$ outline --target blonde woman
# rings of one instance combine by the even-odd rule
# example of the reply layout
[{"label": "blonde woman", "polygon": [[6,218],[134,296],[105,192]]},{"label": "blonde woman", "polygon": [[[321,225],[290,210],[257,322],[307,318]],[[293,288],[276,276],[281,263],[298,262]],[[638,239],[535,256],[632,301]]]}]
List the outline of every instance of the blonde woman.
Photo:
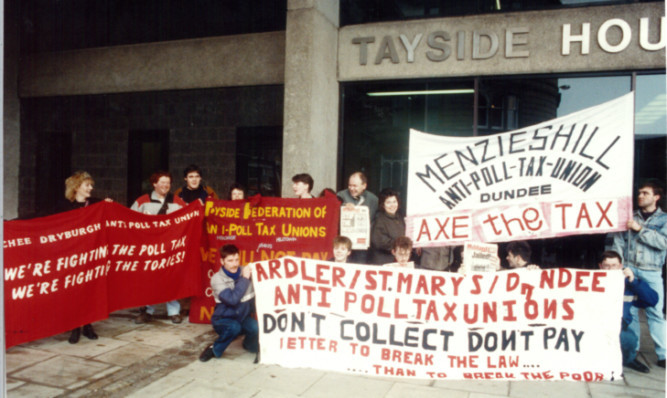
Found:
[{"label": "blonde woman", "polygon": [[[100,202],[102,200],[90,196],[94,185],[94,181],[90,174],[84,171],[78,171],[65,180],[65,199],[61,200],[57,207],[57,211],[60,212],[82,208],[94,203]],[[82,327],[78,327],[72,330],[68,342],[75,345],[79,340],[82,333],[87,339],[95,340],[99,338],[93,329],[91,324],[87,324]],[[112,201],[107,198],[106,201]]]}]

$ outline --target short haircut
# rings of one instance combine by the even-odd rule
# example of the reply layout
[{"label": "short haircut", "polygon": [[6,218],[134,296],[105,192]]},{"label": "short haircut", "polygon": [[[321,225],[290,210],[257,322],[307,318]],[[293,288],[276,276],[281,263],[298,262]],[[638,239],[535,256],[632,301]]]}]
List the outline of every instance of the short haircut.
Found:
[{"label": "short haircut", "polygon": [[654,179],[650,179],[645,181],[640,184],[639,189],[646,188],[651,188],[653,192],[654,196],[655,195],[661,196],[660,197],[661,202],[664,196],[664,189],[662,185],[658,180]]},{"label": "short haircut", "polygon": [[333,241],[333,246],[336,247],[340,245],[344,245],[348,250],[351,250],[352,246],[352,242],[351,241],[348,237],[344,236],[336,236]]},{"label": "short haircut", "polygon": [[412,250],[413,244],[412,240],[409,237],[405,236],[401,236],[397,238],[396,238],[393,243],[392,250],[396,250],[403,249]]},{"label": "short haircut", "polygon": [[532,251],[530,246],[527,242],[523,241],[514,241],[507,244],[507,249],[508,253],[510,253],[514,256],[519,256],[526,262],[530,261]]},{"label": "short haircut", "polygon": [[308,185],[308,191],[309,193],[312,189],[314,184],[314,180],[313,179],[309,174],[305,173],[300,173],[292,177],[292,182],[297,183],[297,182],[301,182]]},{"label": "short haircut", "polygon": [[65,184],[65,197],[71,202],[75,201],[76,195],[76,190],[86,181],[90,181],[91,185],[95,183],[91,175],[85,171],[76,171],[73,175],[66,179]]},{"label": "short haircut", "polygon": [[196,172],[198,173],[200,177],[203,177],[200,167],[194,164],[191,164],[184,169],[184,177],[187,177],[189,173]]},{"label": "short haircut", "polygon": [[622,259],[620,255],[615,251],[610,250],[604,252],[599,256],[599,260],[598,262],[599,264],[603,262],[604,260],[609,259],[614,259],[612,258],[618,259],[618,260],[622,265]]},{"label": "short haircut", "polygon": [[239,190],[243,192],[243,195],[244,199],[247,198],[247,193],[246,189],[242,184],[238,183],[233,183],[230,187],[228,193],[228,198],[231,199],[232,192],[235,190]]},{"label": "short haircut", "polygon": [[164,171],[157,171],[150,176],[149,180],[152,185],[156,184],[159,180],[160,178],[164,177],[168,177],[171,183],[173,180],[171,173]]},{"label": "short haircut", "polygon": [[227,256],[234,255],[239,253],[239,249],[235,245],[231,244],[226,244],[220,248],[220,259],[224,260]]},{"label": "short haircut", "polygon": [[379,204],[379,207],[382,212],[386,212],[384,205],[385,201],[389,198],[392,197],[396,197],[397,200],[400,208],[401,201],[400,200],[400,193],[397,191],[391,188],[385,188],[380,192],[378,200]]},{"label": "short haircut", "polygon": [[354,176],[358,176],[363,184],[367,184],[367,177],[363,172],[359,171],[355,172],[350,175],[350,178]]}]

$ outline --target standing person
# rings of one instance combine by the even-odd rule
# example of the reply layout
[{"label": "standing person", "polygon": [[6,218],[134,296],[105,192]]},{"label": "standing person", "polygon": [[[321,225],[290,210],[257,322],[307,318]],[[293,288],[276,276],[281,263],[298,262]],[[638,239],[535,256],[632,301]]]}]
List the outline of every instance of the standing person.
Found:
[{"label": "standing person", "polygon": [[[378,199],[376,195],[367,190],[367,176],[362,172],[356,172],[351,174],[348,180],[348,188],[337,193],[337,196],[342,200],[343,206],[347,207],[364,206],[368,208],[369,218],[367,221],[369,228],[375,217],[378,207]],[[350,258],[350,262],[355,263],[364,264],[368,263],[368,250],[353,250],[352,254]]]},{"label": "standing person", "polygon": [[512,268],[524,268],[533,270],[541,268],[537,265],[529,263],[532,251],[530,246],[527,242],[523,241],[511,241],[507,246],[507,254],[506,258],[511,269]]},{"label": "standing person", "polygon": [[383,265],[392,267],[414,269],[414,262],[410,261],[413,245],[412,241],[409,237],[405,236],[400,236],[395,239],[392,245],[392,249],[391,253],[395,260],[395,262],[391,263],[387,263]]},{"label": "standing person", "polygon": [[394,262],[394,256],[392,253],[395,239],[405,235],[405,220],[399,212],[400,204],[397,191],[387,187],[380,194],[380,209],[375,218],[371,232],[371,263],[380,265]]},{"label": "standing person", "polygon": [[348,259],[351,254],[352,243],[350,239],[344,236],[335,236],[333,243],[333,258],[327,260],[339,263],[347,263]]},{"label": "standing person", "polygon": [[309,174],[305,173],[301,173],[296,175],[292,177],[293,184],[292,188],[294,193],[296,197],[301,198],[313,198],[313,195],[311,193],[314,183],[313,178]]},{"label": "standing person", "polygon": [[[637,201],[639,209],[635,211],[632,219],[627,222],[628,231],[614,233],[612,250],[622,254],[623,262],[633,273],[636,277],[646,281],[651,288],[658,293],[658,302],[654,306],[645,308],[649,331],[654,343],[658,366],[665,368],[665,318],[662,311],[664,299],[664,282],[662,276],[662,270],[665,263],[667,247],[667,214],[658,207],[659,200],[663,197],[663,188],[657,182],[649,181],[640,186]],[[638,317],[638,310],[634,305],[631,309],[632,321],[630,326],[636,335],[640,336],[640,327]],[[639,341],[637,341],[637,351],[639,348]]]},{"label": "standing person", "polygon": [[230,188],[228,194],[228,200],[244,200],[246,197],[246,192],[247,192],[245,187],[239,183],[234,183]]},{"label": "standing person", "polygon": [[[179,197],[170,192],[172,178],[170,173],[163,171],[159,171],[151,175],[150,181],[154,189],[150,194],[146,194],[141,196],[132,204],[131,209],[145,214],[154,215],[168,214],[188,205]],[[166,303],[167,311],[169,317],[173,323],[178,324],[182,323],[182,317],[180,314],[180,304],[177,299]],[[151,305],[141,308],[140,313],[134,321],[137,324],[142,324],[150,321],[155,311],[155,307]]]},{"label": "standing person", "polygon": [[623,306],[622,324],[620,336],[621,347],[622,351],[623,365],[642,373],[649,373],[650,369],[636,358],[639,336],[630,328],[633,318],[631,311],[632,307],[639,308],[645,308],[655,305],[658,300],[658,294],[644,281],[635,277],[632,271],[628,268],[623,268],[621,256],[615,251],[605,251],[600,257],[598,265],[601,270],[622,270],[625,277],[625,284]]},{"label": "standing person", "polygon": [[230,244],[223,246],[220,250],[220,270],[212,276],[210,282],[216,304],[214,312],[211,318],[211,323],[218,336],[214,343],[203,351],[199,358],[203,363],[214,357],[220,358],[225,350],[233,340],[241,334],[246,334],[242,346],[250,352],[258,352],[258,321],[251,316],[253,304],[254,292],[251,280],[251,266],[240,267],[239,249],[234,245]]},{"label": "standing person", "polygon": [[203,175],[200,168],[196,165],[192,164],[184,169],[184,179],[186,183],[184,187],[177,189],[174,193],[174,195],[178,196],[185,202],[189,204],[195,200],[199,199],[203,204],[209,196],[213,199],[218,199],[217,195],[213,189],[202,184]]},{"label": "standing person", "polygon": [[[62,212],[87,207],[87,206],[101,201],[99,198],[92,197],[91,193],[94,188],[94,181],[90,174],[84,171],[78,171],[65,180],[65,198],[59,202],[56,208],[58,212]],[[72,330],[68,340],[70,344],[75,344],[79,341],[81,333],[89,339],[94,340],[99,338],[93,329],[92,324],[87,324],[82,327],[78,327]],[[112,199],[106,199],[108,202]]]}]

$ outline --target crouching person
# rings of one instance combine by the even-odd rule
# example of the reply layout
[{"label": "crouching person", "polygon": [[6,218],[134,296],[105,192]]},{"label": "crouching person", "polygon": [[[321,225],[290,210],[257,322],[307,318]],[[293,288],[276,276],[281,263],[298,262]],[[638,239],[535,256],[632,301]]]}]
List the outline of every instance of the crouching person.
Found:
[{"label": "crouching person", "polygon": [[206,348],[199,358],[203,363],[214,357],[220,357],[231,342],[241,334],[246,334],[242,346],[247,350],[254,353],[258,352],[258,323],[251,315],[253,304],[254,292],[250,278],[252,269],[248,266],[240,267],[239,249],[235,245],[227,244],[220,249],[220,259],[221,269],[211,277],[211,285],[216,305],[211,320],[212,325],[218,336],[213,345]]},{"label": "crouching person", "polygon": [[658,295],[645,281],[640,279],[635,276],[630,268],[623,268],[621,257],[616,251],[605,251],[600,257],[599,268],[605,270],[622,270],[625,277],[625,284],[623,310],[622,324],[620,337],[623,365],[641,373],[650,373],[650,368],[638,360],[637,355],[637,348],[639,345],[639,337],[632,328],[629,327],[633,320],[633,316],[631,312],[631,307],[644,308],[654,306],[658,301]]}]

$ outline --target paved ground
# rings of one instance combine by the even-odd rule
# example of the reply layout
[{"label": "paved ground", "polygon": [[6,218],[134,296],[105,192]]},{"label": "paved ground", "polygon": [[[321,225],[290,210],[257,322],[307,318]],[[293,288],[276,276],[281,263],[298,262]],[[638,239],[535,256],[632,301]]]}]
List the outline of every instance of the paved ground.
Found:
[{"label": "paved ground", "polygon": [[[665,370],[655,366],[656,356],[648,350],[640,353],[643,360],[652,366],[650,374],[644,375],[626,368],[624,378],[618,381],[593,383],[574,382],[418,381],[356,376],[308,369],[289,369],[252,363],[256,355],[244,352],[238,339],[229,347],[222,359],[213,359],[205,364],[198,361],[198,355],[213,339],[215,334],[209,325],[189,324],[174,325],[165,318],[146,325],[136,325],[131,321],[135,313],[128,311],[114,313],[109,319],[94,324],[101,339],[92,341],[83,337],[77,345],[69,345],[67,333],[11,348],[7,352],[7,388],[9,397],[54,397],[59,396],[128,397],[273,397],[364,397],[446,397],[450,398],[537,397],[665,397]],[[641,338],[652,351],[646,335]]]}]

